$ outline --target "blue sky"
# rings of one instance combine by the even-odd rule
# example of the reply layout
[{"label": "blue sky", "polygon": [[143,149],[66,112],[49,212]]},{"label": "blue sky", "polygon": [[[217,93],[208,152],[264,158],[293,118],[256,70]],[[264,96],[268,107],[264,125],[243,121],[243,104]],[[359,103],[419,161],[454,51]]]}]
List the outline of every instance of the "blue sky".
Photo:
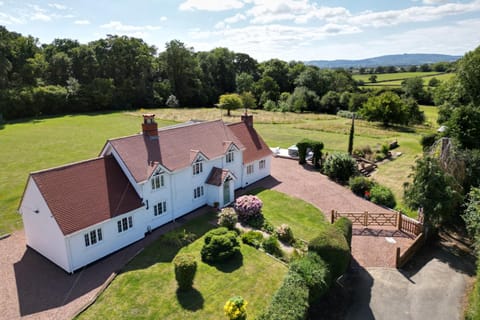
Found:
[{"label": "blue sky", "polygon": [[20,1],[0,0],[0,23],[10,30],[37,37],[41,43],[49,43],[56,38],[76,39],[84,43],[104,37],[108,34],[128,35],[141,38],[163,52],[166,41],[177,39],[198,51],[208,50],[218,47],[226,47],[236,52],[244,52],[261,61],[273,58],[286,60],[341,59],[359,59],[387,54],[408,53],[438,53],[462,55],[480,45],[480,0],[396,0],[337,1],[287,0],[121,0],[116,1],[98,0],[67,1],[58,0]]}]

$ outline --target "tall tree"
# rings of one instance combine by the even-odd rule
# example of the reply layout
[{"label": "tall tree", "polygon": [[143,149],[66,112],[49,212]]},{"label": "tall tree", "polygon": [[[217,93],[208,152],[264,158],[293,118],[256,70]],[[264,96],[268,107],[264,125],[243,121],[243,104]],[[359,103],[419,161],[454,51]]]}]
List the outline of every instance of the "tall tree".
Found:
[{"label": "tall tree", "polygon": [[352,155],[353,150],[354,136],[354,125],[355,115],[356,114],[352,113],[352,121],[349,136],[348,151],[347,151],[349,155]]},{"label": "tall tree", "polygon": [[223,109],[227,109],[227,116],[231,116],[231,110],[240,109],[243,105],[243,103],[241,98],[238,94],[234,93],[232,94],[224,94],[219,97],[219,99],[218,106]]},{"label": "tall tree", "polygon": [[473,51],[467,53],[460,61],[458,65],[458,69],[457,74],[458,80],[464,89],[466,94],[470,101],[476,105],[476,106],[480,106],[480,46]]}]

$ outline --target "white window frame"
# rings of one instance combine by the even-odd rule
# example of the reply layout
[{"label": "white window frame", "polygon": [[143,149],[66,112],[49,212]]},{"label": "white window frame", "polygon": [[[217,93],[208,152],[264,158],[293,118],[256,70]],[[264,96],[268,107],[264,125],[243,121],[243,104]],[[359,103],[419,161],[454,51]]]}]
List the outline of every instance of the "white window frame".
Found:
[{"label": "white window frame", "polygon": [[194,199],[196,199],[200,198],[204,196],[204,186],[199,186],[195,188],[194,187],[193,193],[194,195]]},{"label": "white window frame", "polygon": [[156,190],[161,188],[165,186],[165,178],[163,173],[158,173],[154,175],[151,180],[151,184],[152,190]]},{"label": "white window frame", "polygon": [[250,165],[247,165],[246,171],[247,175],[253,174],[254,172],[254,165],[252,164],[248,164]]},{"label": "white window frame", "polygon": [[125,217],[117,221],[117,231],[118,233],[122,233],[129,230],[129,229],[133,228],[133,220],[132,216],[127,216],[129,217]]},{"label": "white window frame", "polygon": [[97,228],[84,233],[84,237],[85,247],[89,247],[97,244],[103,241],[103,235],[102,230],[101,228]]},{"label": "white window frame", "polygon": [[259,167],[260,171],[261,169],[265,169],[266,165],[266,161],[267,160],[263,159],[259,161]]},{"label": "white window frame", "polygon": [[234,150],[231,150],[227,152],[226,157],[226,162],[229,163],[233,163],[234,161]]},{"label": "white window frame", "polygon": [[162,201],[152,207],[154,207],[154,216],[160,216],[166,213],[167,209],[166,205],[166,201]]},{"label": "white window frame", "polygon": [[192,165],[193,175],[198,175],[203,172],[203,161],[199,159]]}]

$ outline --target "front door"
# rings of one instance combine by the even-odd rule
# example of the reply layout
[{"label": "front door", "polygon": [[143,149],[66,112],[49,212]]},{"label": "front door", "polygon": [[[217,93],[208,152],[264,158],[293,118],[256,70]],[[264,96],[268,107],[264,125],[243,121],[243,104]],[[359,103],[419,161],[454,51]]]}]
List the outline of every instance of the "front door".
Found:
[{"label": "front door", "polygon": [[224,203],[222,204],[226,205],[230,203],[230,180],[228,180],[224,182],[223,187],[223,197]]}]

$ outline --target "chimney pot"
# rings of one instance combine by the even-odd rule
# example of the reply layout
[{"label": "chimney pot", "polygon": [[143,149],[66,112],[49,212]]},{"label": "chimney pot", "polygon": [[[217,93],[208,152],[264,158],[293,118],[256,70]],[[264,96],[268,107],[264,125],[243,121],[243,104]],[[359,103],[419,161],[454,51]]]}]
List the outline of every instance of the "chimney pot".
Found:
[{"label": "chimney pot", "polygon": [[248,127],[253,127],[253,115],[248,115],[246,112],[245,114],[241,116],[241,121],[245,123]]},{"label": "chimney pot", "polygon": [[143,114],[143,118],[142,129],[143,134],[147,136],[157,136],[158,134],[158,126],[156,122],[155,121],[155,115],[150,113],[151,114]]}]

